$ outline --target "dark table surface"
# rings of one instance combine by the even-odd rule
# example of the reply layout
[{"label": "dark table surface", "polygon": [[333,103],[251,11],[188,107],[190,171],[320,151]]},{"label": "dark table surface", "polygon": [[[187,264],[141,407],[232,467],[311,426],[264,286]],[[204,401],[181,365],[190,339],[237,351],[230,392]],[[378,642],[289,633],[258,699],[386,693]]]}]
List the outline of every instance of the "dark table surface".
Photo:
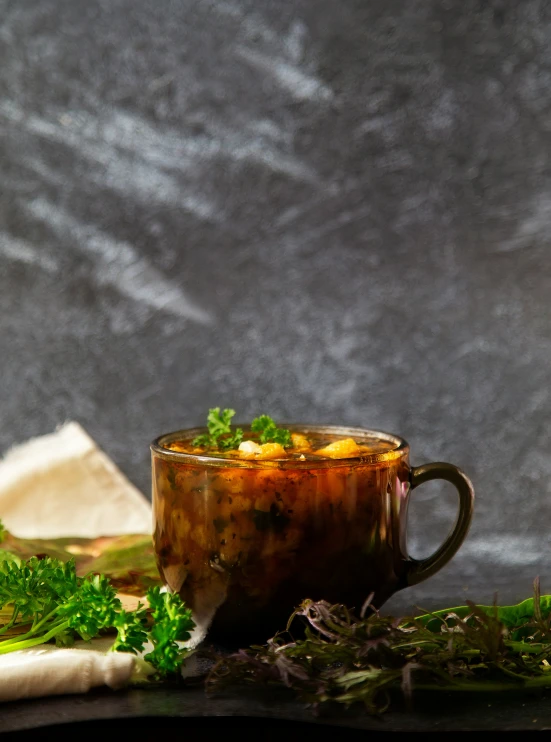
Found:
[{"label": "dark table surface", "polygon": [[[146,494],[149,486],[148,442],[161,432],[202,423],[209,405],[234,406],[243,421],[265,411],[278,419],[358,425],[401,433],[412,445],[412,461],[450,460],[470,474],[477,491],[476,516],[468,539],[453,562],[426,583],[394,596],[385,609],[395,612],[457,604],[462,598],[509,603],[528,597],[536,574],[550,592],[551,455],[551,353],[549,236],[551,232],[551,3],[534,0],[347,0],[211,0],[172,2],[153,0],[0,0],[0,250],[1,450],[76,418]],[[200,697],[133,693],[10,705],[2,709],[0,725],[12,729],[65,719],[153,713],[152,708],[171,714],[238,712]],[[425,484],[415,495],[409,541],[414,555],[433,551],[453,520],[456,504],[447,489]],[[550,717],[515,703],[478,716],[478,724],[530,726]],[[462,726],[466,721],[458,710],[434,723]],[[387,724],[406,729],[407,717],[394,716]]]},{"label": "dark table surface", "polygon": [[414,696],[413,708],[409,709],[398,702],[394,709],[380,717],[373,717],[359,711],[315,713],[281,694],[252,696],[247,694],[207,698],[202,689],[167,689],[163,690],[95,691],[85,695],[57,697],[2,705],[0,719],[0,732],[32,736],[38,729],[51,728],[57,738],[68,739],[83,728],[126,733],[133,731],[152,736],[168,729],[187,734],[193,732],[202,733],[243,728],[263,730],[268,738],[283,731],[321,734],[320,726],[368,730],[371,734],[387,736],[389,732],[437,732],[482,731],[486,733],[500,731],[524,733],[551,729],[551,695],[530,696],[514,699],[489,695],[477,699],[446,695]]}]

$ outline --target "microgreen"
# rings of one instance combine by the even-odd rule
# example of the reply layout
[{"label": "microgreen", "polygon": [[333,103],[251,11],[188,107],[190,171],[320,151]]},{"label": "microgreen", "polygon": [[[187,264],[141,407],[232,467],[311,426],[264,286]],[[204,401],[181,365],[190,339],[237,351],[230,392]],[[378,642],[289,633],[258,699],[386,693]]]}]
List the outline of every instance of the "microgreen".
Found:
[{"label": "microgreen", "polygon": [[[380,713],[389,706],[392,691],[402,689],[409,697],[414,689],[474,692],[525,690],[551,686],[551,597],[540,595],[537,579],[534,586],[534,598],[515,606],[478,606],[469,602],[466,606],[404,619],[382,616],[367,604],[359,617],[344,606],[305,600],[292,615],[286,631],[275,636],[263,646],[255,646],[218,659],[207,679],[207,686],[211,691],[233,685],[278,684],[291,688],[300,699],[316,707],[330,702],[347,707],[359,702],[371,713]],[[292,633],[296,619],[304,623],[303,638],[294,639]]]}]

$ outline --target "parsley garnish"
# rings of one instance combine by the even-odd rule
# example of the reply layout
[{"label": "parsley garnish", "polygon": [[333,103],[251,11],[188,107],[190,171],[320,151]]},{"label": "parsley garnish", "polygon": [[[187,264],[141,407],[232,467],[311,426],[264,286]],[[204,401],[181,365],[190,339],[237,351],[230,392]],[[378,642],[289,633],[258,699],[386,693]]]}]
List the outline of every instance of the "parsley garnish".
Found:
[{"label": "parsley garnish", "polygon": [[230,423],[235,414],[234,410],[229,408],[225,409],[221,412],[219,407],[209,409],[207,420],[208,434],[204,434],[196,437],[192,442],[192,445],[207,448],[214,448],[222,450],[237,448],[243,439],[243,430],[237,427],[232,434]]},{"label": "parsley garnish", "polygon": [[0,609],[10,605],[12,611],[10,619],[0,631],[0,635],[13,628],[26,628],[25,633],[0,641],[0,654],[39,645],[54,638],[59,645],[68,646],[78,636],[86,640],[93,638],[103,629],[113,628],[122,605],[106,576],[90,575],[83,578],[77,576],[73,559],[66,563],[50,557],[42,559],[33,557],[27,561],[13,562],[3,561],[0,565]]},{"label": "parsley garnish", "polygon": [[291,433],[288,429],[278,428],[272,418],[267,415],[261,415],[253,420],[251,426],[251,430],[260,434],[260,439],[261,443],[266,443],[271,442],[278,443],[284,447],[288,447],[292,445]]},{"label": "parsley garnish", "polygon": [[[223,450],[238,448],[243,439],[243,430],[237,427],[232,434],[231,421],[235,414],[234,409],[225,409],[221,411],[219,407],[209,409],[207,420],[208,433],[200,435],[193,439],[192,444],[199,447]],[[252,421],[251,431],[259,434],[260,443],[277,443],[285,447],[292,447],[292,440],[290,431],[283,428],[278,428],[273,419],[267,415],[261,415]]]},{"label": "parsley garnish", "polygon": [[[190,638],[190,632],[195,626],[190,611],[176,594],[160,593],[159,587],[150,588],[147,593],[154,624],[147,630],[147,612],[141,604],[132,613],[123,610],[115,589],[105,575],[91,574],[84,577],[77,576],[74,561],[64,562],[50,557],[42,558],[32,557],[26,561],[0,561],[0,611],[10,617],[0,630],[0,655],[40,645],[55,639],[57,646],[70,646],[78,636],[88,641],[104,630],[116,630],[117,634],[112,650],[137,654],[143,651],[146,641],[151,641],[154,649],[143,658],[154,666],[158,677],[177,672],[188,650],[176,644]],[[20,634],[1,637],[11,630]]]},{"label": "parsley garnish", "polygon": [[177,642],[187,641],[190,637],[190,632],[195,626],[191,616],[191,610],[186,608],[177,593],[160,593],[160,587],[149,588],[147,595],[153,614],[154,623],[149,634],[149,638],[153,645],[153,650],[143,658],[155,667],[159,675],[164,676],[175,673],[178,671],[188,650],[181,648]]}]

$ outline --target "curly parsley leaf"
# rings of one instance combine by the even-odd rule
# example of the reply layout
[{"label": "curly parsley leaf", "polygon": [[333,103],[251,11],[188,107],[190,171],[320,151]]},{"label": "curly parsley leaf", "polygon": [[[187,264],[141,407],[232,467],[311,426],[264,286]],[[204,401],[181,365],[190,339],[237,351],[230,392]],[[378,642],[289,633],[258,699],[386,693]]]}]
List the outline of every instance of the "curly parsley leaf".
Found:
[{"label": "curly parsley leaf", "polygon": [[68,646],[77,635],[87,640],[97,635],[100,630],[113,627],[114,620],[120,608],[120,601],[106,576],[92,575],[82,578],[77,576],[74,561],[65,562],[49,557],[42,559],[33,557],[27,561],[15,562],[3,561],[0,565],[0,610],[7,606],[11,611],[11,618],[0,630],[1,635],[12,629],[25,632],[0,641],[0,654],[39,645],[54,639],[59,645]]},{"label": "curly parsley leaf", "polygon": [[117,638],[112,647],[112,651],[128,652],[135,654],[142,651],[147,640],[146,623],[146,612],[139,603],[136,611],[128,612],[124,610],[120,610],[114,620],[114,626],[117,630]]},{"label": "curly parsley leaf", "polygon": [[[54,640],[58,646],[72,646],[76,637],[90,640],[105,630],[117,631],[117,635],[111,650],[139,654],[147,641],[151,641],[153,649],[144,659],[151,663],[160,677],[177,672],[189,651],[178,644],[189,639],[195,625],[189,610],[177,594],[161,593],[159,587],[149,589],[147,595],[154,624],[148,632],[146,611],[140,603],[135,611],[128,612],[123,609],[115,589],[105,575],[91,574],[84,577],[77,576],[73,559],[66,563],[50,557],[41,559],[33,557],[20,563],[0,561],[0,610],[7,623],[0,628],[0,655],[36,646]],[[8,637],[2,636],[12,629],[21,633]]]},{"label": "curly parsley leaf", "polygon": [[292,446],[292,440],[290,431],[288,429],[278,428],[274,420],[267,415],[261,415],[254,419],[251,425],[251,431],[258,433],[261,443],[265,443],[274,442],[286,447]]},{"label": "curly parsley leaf", "polygon": [[220,449],[225,450],[238,448],[243,439],[243,431],[241,428],[237,428],[231,436],[223,438],[218,439],[217,444]]},{"label": "curly parsley leaf", "polygon": [[237,428],[232,434],[231,421],[235,414],[235,410],[228,408],[221,411],[220,407],[210,408],[207,419],[208,434],[203,434],[195,438],[192,442],[194,446],[224,450],[237,448],[243,439],[243,432],[241,428]]},{"label": "curly parsley leaf", "polygon": [[[153,626],[148,630],[148,612],[140,603],[135,611],[124,611],[115,588],[105,574],[89,574],[83,577],[77,576],[74,558],[66,562],[52,557],[21,559],[0,550],[0,655],[54,641],[58,647],[72,646],[77,638],[89,640],[106,630],[118,634],[110,650],[140,654],[149,639],[154,648],[145,658],[154,668],[160,677],[177,672],[189,651],[180,645],[188,639],[195,626],[190,612],[178,595],[160,592],[159,587],[150,588],[147,594]],[[232,415],[225,411],[225,422],[229,424]]]},{"label": "curly parsley leaf", "polygon": [[143,658],[153,665],[159,675],[164,676],[176,673],[179,669],[183,660],[189,651],[179,646],[178,642],[184,642],[190,638],[190,633],[195,627],[191,612],[185,605],[179,596],[174,593],[161,593],[158,586],[148,589],[147,598],[152,610],[154,623],[148,636],[153,645],[153,650]]},{"label": "curly parsley leaf", "polygon": [[192,446],[207,448],[212,445],[212,440],[210,434],[202,434],[202,435],[195,437],[192,442]]},{"label": "curly parsley leaf", "polygon": [[219,407],[209,409],[209,413],[207,417],[207,425],[210,435],[217,438],[224,434],[231,432],[231,421],[235,414],[235,410],[228,408],[221,411]]},{"label": "curly parsley leaf", "polygon": [[67,619],[67,625],[81,636],[84,640],[88,640],[98,635],[101,629],[109,628],[114,626],[117,615],[121,608],[121,603],[107,577],[103,575],[94,575],[83,579],[77,591],[64,604],[59,606],[58,615]]}]

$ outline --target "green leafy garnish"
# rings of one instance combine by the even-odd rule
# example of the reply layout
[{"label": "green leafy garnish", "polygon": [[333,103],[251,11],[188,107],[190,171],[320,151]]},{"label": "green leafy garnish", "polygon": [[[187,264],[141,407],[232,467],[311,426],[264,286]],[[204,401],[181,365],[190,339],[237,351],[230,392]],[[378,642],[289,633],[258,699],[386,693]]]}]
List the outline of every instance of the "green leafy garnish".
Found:
[{"label": "green leafy garnish", "polygon": [[251,431],[258,433],[261,443],[266,443],[271,442],[278,443],[284,447],[288,447],[292,445],[291,433],[288,429],[278,428],[273,419],[267,415],[261,415],[252,421],[251,426]]},{"label": "green leafy garnish", "polygon": [[134,611],[128,612],[123,609],[120,610],[114,618],[113,625],[117,630],[117,637],[111,648],[112,651],[128,652],[136,654],[142,651],[148,638],[146,627],[147,622],[146,611],[139,603],[138,608]]},{"label": "green leafy garnish", "polygon": [[158,677],[177,672],[188,651],[176,643],[188,640],[195,625],[191,617],[191,612],[176,594],[161,594],[158,586],[148,589],[147,596],[153,617],[152,627],[147,630],[147,612],[140,603],[135,611],[128,612],[124,610],[114,588],[106,576],[97,574],[78,577],[73,560],[66,562],[50,557],[42,558],[32,557],[28,560],[0,561],[0,615],[4,621],[0,631],[0,655],[54,641],[59,646],[71,646],[78,637],[88,641],[106,630],[116,631],[117,635],[111,650],[135,653],[142,652],[147,641],[151,641],[154,648],[145,658],[155,668]]},{"label": "green leafy garnish", "polygon": [[[196,437],[192,440],[192,445],[209,449],[225,450],[238,448],[243,439],[243,432],[242,428],[236,428],[232,433],[231,420],[235,414],[234,409],[225,409],[221,411],[219,407],[209,409],[207,420],[207,426],[209,432]],[[254,419],[251,425],[251,431],[258,434],[261,443],[275,442],[285,447],[292,446],[291,432],[283,428],[278,428],[273,419],[267,415],[261,415]]]},{"label": "green leafy garnish", "polygon": [[0,565],[0,608],[11,606],[11,618],[0,630],[1,635],[14,628],[25,628],[25,633],[0,641],[0,654],[35,646],[56,639],[63,645],[70,644],[77,635],[86,640],[98,635],[101,630],[113,626],[115,617],[121,606],[115,591],[105,576],[93,575],[83,578],[77,577],[73,560],[66,563],[49,557],[42,559],[34,557],[25,562],[3,561]]},{"label": "green leafy garnish", "polygon": [[232,434],[231,425],[231,421],[235,414],[234,410],[229,408],[225,409],[221,412],[219,407],[210,409],[207,418],[208,434],[203,434],[195,438],[192,442],[194,446],[224,450],[229,449],[237,448],[243,439],[243,429],[237,428]]},{"label": "green leafy garnish", "polygon": [[151,652],[145,655],[144,659],[152,664],[162,677],[177,672],[189,650],[183,649],[176,643],[187,641],[190,637],[190,633],[195,626],[191,616],[191,610],[186,608],[178,595],[174,593],[161,593],[158,587],[149,589],[147,597],[152,610],[154,623],[149,635],[154,648]]},{"label": "green leafy garnish", "polygon": [[[473,692],[529,691],[538,688],[551,688],[551,596],[541,596],[537,579],[534,584],[534,598],[515,606],[478,606],[470,602],[465,606],[405,619],[382,616],[366,602],[359,616],[344,606],[305,600],[292,615],[286,631],[268,640],[266,645],[253,647],[219,659],[207,678],[207,688],[214,690],[237,685],[282,685],[292,689],[299,698],[315,707],[326,704],[349,706],[360,702],[369,713],[380,713],[389,707],[393,691],[402,691],[410,698],[414,690]],[[292,638],[293,622],[297,618],[305,624],[303,638]]]}]

